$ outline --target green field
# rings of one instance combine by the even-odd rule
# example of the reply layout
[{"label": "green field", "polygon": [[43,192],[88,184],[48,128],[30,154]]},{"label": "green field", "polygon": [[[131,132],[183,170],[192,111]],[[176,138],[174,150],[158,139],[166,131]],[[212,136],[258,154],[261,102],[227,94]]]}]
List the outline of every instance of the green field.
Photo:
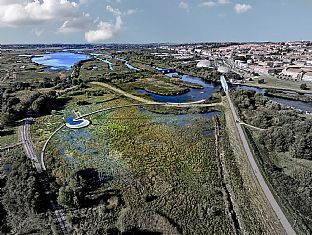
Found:
[{"label": "green field", "polygon": [[256,79],[253,80],[255,81],[246,81],[245,85],[254,86],[264,88],[273,88],[280,89],[297,91],[299,92],[312,93],[312,87],[307,82],[308,87],[310,87],[310,89],[308,90],[304,90],[300,89],[300,85],[306,82],[301,81],[303,82],[288,80],[284,80],[266,76],[265,78],[264,76],[265,83],[263,84],[259,84],[257,81],[263,77],[260,77]]},{"label": "green field", "polygon": [[[59,190],[59,201],[68,208],[68,216],[76,234],[87,232],[92,234],[113,229],[121,231],[143,230],[150,231],[159,231],[168,234],[180,234],[181,232],[189,234],[232,234],[230,220],[225,212],[225,203],[222,194],[222,179],[218,173],[219,165],[215,150],[214,123],[203,114],[166,115],[154,113],[133,107],[95,115],[88,118],[93,122],[89,128],[76,131],[65,129],[57,134],[49,146],[45,159],[48,170],[56,183],[55,187]],[[38,147],[42,146],[43,141],[52,130],[61,124],[63,117],[72,114],[74,109],[82,114],[98,109],[118,105],[130,104],[128,100],[120,99],[110,100],[115,97],[112,93],[101,96],[91,96],[81,95],[75,96],[66,106],[64,110],[52,116],[39,117],[31,130]],[[77,106],[78,100],[86,100],[90,104],[83,106]],[[42,124],[46,122],[52,123],[48,126]]]}]

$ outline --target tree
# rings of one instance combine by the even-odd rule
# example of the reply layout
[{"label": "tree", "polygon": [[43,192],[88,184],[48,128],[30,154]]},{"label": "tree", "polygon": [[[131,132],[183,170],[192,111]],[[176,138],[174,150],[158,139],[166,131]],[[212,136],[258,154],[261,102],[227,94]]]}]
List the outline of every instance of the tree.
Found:
[{"label": "tree", "polygon": [[304,83],[300,85],[300,89],[305,90],[309,89],[308,88],[306,83]]},{"label": "tree", "polygon": [[39,179],[39,176],[32,166],[30,162],[24,155],[20,156],[15,156],[12,162],[12,171],[9,175],[5,186],[3,189],[3,193],[1,201],[7,215],[6,217],[7,223],[11,230],[9,234],[51,234],[51,228],[46,216],[47,206],[48,204]]},{"label": "tree", "polygon": [[263,79],[259,79],[258,82],[260,84],[264,84],[265,82],[265,80]]}]

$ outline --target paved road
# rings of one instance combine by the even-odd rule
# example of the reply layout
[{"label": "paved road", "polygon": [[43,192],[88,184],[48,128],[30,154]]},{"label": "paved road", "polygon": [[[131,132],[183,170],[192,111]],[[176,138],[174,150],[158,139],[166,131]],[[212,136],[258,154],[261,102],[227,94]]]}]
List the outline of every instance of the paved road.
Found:
[{"label": "paved road", "polygon": [[65,215],[64,211],[53,197],[49,188],[49,182],[47,174],[43,170],[40,162],[38,159],[36,151],[34,149],[31,139],[29,135],[29,125],[32,121],[31,117],[24,119],[20,128],[19,129],[19,134],[27,156],[32,162],[33,165],[36,169],[38,173],[41,173],[41,176],[40,181],[42,182],[45,193],[47,196],[49,200],[51,208],[53,218],[56,225],[58,225],[59,231],[64,235],[69,235],[69,227],[67,223],[66,222]]},{"label": "paved road", "polygon": [[37,155],[33,147],[33,145],[29,136],[29,125],[33,119],[29,118],[24,119],[22,125],[19,129],[19,134],[27,156],[32,162],[33,165],[36,169],[38,173],[42,173],[42,170],[41,165],[38,160]]},{"label": "paved road", "polygon": [[287,234],[291,235],[295,235],[296,233],[289,222],[284,213],[278,204],[268,186],[253,156],[252,152],[250,148],[244,132],[239,121],[239,119],[235,109],[228,92],[226,92],[227,97],[230,107],[233,116],[236,123],[236,126],[241,140],[251,166],[264,193],[273,209],[281,223]]}]

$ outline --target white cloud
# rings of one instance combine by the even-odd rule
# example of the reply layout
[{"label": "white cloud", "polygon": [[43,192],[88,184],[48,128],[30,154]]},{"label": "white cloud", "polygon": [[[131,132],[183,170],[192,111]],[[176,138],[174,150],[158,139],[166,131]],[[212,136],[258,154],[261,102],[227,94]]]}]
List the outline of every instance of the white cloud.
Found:
[{"label": "white cloud", "polygon": [[181,1],[179,4],[179,8],[187,10],[189,9],[189,4],[185,1]]},{"label": "white cloud", "polygon": [[252,6],[248,4],[236,4],[234,7],[234,9],[238,15],[239,14],[244,13],[250,11],[252,8]]},{"label": "white cloud", "polygon": [[228,0],[218,0],[217,3],[221,5],[231,4],[230,3],[232,2]]},{"label": "white cloud", "polygon": [[74,17],[69,19],[64,22],[62,26],[58,29],[58,32],[63,33],[70,33],[83,31],[93,27],[96,22],[96,21],[92,19],[92,18],[89,14],[85,13],[81,13],[83,14],[78,17]]},{"label": "white cloud", "polygon": [[115,9],[109,5],[106,8],[106,10],[110,12],[115,16],[126,16],[135,14],[137,11],[137,9],[130,9],[124,12],[122,12],[118,9]]},{"label": "white cloud", "polygon": [[28,1],[24,0],[0,0],[0,27],[18,27],[27,25],[36,27],[31,32],[39,37],[42,33],[41,30],[36,29],[39,24],[40,25],[46,25],[51,23],[58,23],[61,25],[57,30],[58,33],[62,33],[85,32],[85,39],[89,42],[95,42],[110,39],[120,31],[123,22],[122,18],[133,14],[138,11],[135,9],[130,9],[123,12],[108,5],[105,10],[113,14],[115,20],[106,22],[103,21],[98,18],[93,18],[90,14],[83,12],[80,6],[89,2],[89,0],[32,0]]},{"label": "white cloud", "polygon": [[110,12],[116,17],[115,22],[116,23],[109,22],[105,22],[101,21],[97,24],[96,28],[85,33],[85,40],[91,43],[104,41],[113,38],[121,29],[122,23],[123,25],[122,16],[124,16],[133,14],[137,11],[135,10],[130,10],[123,12],[118,9],[115,9],[109,5],[105,9]]},{"label": "white cloud", "polygon": [[213,7],[221,5],[231,4],[232,3],[228,0],[217,0],[215,1],[206,1],[199,4],[199,6],[210,7],[210,8]]},{"label": "white cloud", "polygon": [[109,5],[106,7],[107,11],[111,12],[113,15],[118,16],[122,15],[122,13],[119,9],[115,9]]},{"label": "white cloud", "polygon": [[103,41],[111,39],[114,35],[120,31],[122,24],[122,19],[120,15],[119,14],[116,18],[116,20],[115,24],[114,24],[110,22],[106,22],[100,21],[97,27],[97,29],[93,30],[91,30],[85,33],[85,40],[91,43]]},{"label": "white cloud", "polygon": [[201,6],[208,7],[213,7],[217,5],[217,3],[212,1],[205,1],[207,2],[203,2],[199,5]]},{"label": "white cloud", "polygon": [[3,25],[10,26],[31,25],[42,24],[48,21],[58,19],[64,19],[77,16],[79,14],[78,7],[78,3],[65,0],[43,0],[41,3],[39,0],[35,0],[27,3],[24,1],[14,1],[2,0],[0,3],[0,24]]}]

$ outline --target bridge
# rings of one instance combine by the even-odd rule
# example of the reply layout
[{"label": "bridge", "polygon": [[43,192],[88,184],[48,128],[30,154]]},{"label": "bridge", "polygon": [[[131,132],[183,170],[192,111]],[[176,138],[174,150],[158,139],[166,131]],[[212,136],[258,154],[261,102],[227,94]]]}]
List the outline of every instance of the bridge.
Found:
[{"label": "bridge", "polygon": [[223,74],[220,78],[222,87],[225,92],[228,92],[229,91],[229,87],[227,82]]},{"label": "bridge", "polygon": [[235,121],[236,130],[238,133],[242,144],[253,172],[256,177],[258,182],[261,187],[264,194],[267,199],[285,231],[289,235],[295,235],[296,233],[292,227],[284,213],[274,197],[261,172],[252,153],[252,151],[249,145],[242,126],[245,123],[241,123],[238,116],[234,105],[229,94],[229,89],[228,85],[224,76],[222,75],[220,78],[223,89],[226,95],[230,108],[232,116]]}]

